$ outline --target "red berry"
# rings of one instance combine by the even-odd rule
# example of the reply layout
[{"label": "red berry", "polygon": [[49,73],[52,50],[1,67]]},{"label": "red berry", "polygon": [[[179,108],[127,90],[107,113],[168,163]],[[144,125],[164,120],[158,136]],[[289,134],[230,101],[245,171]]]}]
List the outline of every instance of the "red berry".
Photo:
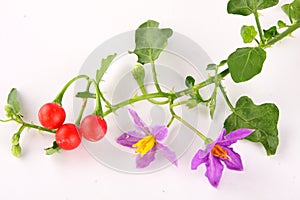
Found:
[{"label": "red berry", "polygon": [[80,125],[80,132],[83,137],[89,141],[91,141],[93,142],[101,140],[105,135],[107,131],[107,124],[105,120],[99,116],[94,114],[93,115],[89,115],[85,117],[82,121]]},{"label": "red berry", "polygon": [[45,127],[51,129],[56,129],[62,125],[65,120],[66,116],[65,110],[59,105],[55,103],[51,102],[53,103],[47,103],[43,105],[40,109],[38,113],[38,117],[41,124]]},{"label": "red berry", "polygon": [[65,150],[70,150],[74,149],[79,146],[79,145],[81,142],[81,137],[79,131],[79,130],[75,124],[64,124],[60,127],[59,127],[56,133],[56,142],[59,147]]}]

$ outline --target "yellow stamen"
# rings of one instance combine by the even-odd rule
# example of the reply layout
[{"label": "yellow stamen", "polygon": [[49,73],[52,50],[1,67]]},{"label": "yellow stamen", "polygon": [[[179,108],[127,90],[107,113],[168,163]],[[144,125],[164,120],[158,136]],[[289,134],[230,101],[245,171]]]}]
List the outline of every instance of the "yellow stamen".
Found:
[{"label": "yellow stamen", "polygon": [[225,150],[219,145],[217,144],[212,148],[211,153],[216,157],[217,157],[227,160],[229,159],[228,153],[229,152]]},{"label": "yellow stamen", "polygon": [[155,141],[156,141],[154,136],[150,135],[147,136],[141,139],[136,143],[131,146],[133,147],[137,147],[136,151],[135,151],[136,153],[140,153],[141,157],[143,157],[146,153],[152,149],[155,143]]}]

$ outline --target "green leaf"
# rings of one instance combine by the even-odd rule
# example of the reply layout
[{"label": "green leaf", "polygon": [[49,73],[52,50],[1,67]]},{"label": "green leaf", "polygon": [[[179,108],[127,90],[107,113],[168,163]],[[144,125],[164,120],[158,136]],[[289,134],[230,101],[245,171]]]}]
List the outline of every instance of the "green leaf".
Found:
[{"label": "green leaf", "polygon": [[5,105],[4,110],[5,108],[6,114],[6,115],[8,118],[12,118],[15,114],[14,110],[11,105],[7,105],[9,104]]},{"label": "green leaf", "polygon": [[277,23],[278,27],[281,28],[285,28],[289,26],[284,22],[281,20],[280,19]]},{"label": "green leaf", "polygon": [[268,155],[274,155],[279,144],[278,133],[277,125],[279,116],[279,111],[276,105],[271,103],[267,103],[260,105],[255,105],[249,97],[243,96],[237,101],[236,106],[233,112],[225,121],[224,126],[228,132],[241,128],[248,128],[256,130],[252,134],[245,138],[248,140],[261,143],[264,147]]},{"label": "green leaf", "polygon": [[188,100],[185,105],[190,109],[191,109],[197,106],[199,102],[195,99],[192,99],[192,98]]},{"label": "green leaf", "polygon": [[277,0],[230,0],[227,5],[227,12],[231,14],[236,14],[246,16],[256,12],[259,10],[262,10],[277,5],[279,1]]},{"label": "green leaf", "polygon": [[105,58],[102,59],[101,64],[100,70],[99,68],[96,72],[96,82],[99,83],[101,81],[104,74],[107,70],[108,68],[111,64],[113,60],[117,55],[116,53],[111,55],[110,55]]},{"label": "green leaf", "polygon": [[191,76],[187,76],[185,80],[185,84],[188,88],[192,88],[193,87],[195,83],[195,79]]},{"label": "green leaf", "polygon": [[240,33],[243,39],[244,43],[251,43],[255,38],[257,34],[257,31],[256,31],[254,26],[249,26],[243,25],[245,26],[242,26]]},{"label": "green leaf", "polygon": [[60,151],[61,148],[59,147],[55,141],[54,140],[52,147],[45,148],[44,150],[46,151],[46,155],[51,155]]},{"label": "green leaf", "polygon": [[96,97],[95,93],[91,93],[86,91],[84,92],[78,92],[76,95],[76,97],[83,98],[96,98]]},{"label": "green leaf", "polygon": [[239,48],[229,56],[227,61],[230,73],[233,80],[238,83],[238,82],[242,82],[246,81],[250,79],[261,72],[263,65],[264,62],[266,58],[266,54],[265,50],[260,47],[247,47],[243,48]]},{"label": "green leaf", "polygon": [[217,66],[216,64],[208,64],[206,70],[216,70]]},{"label": "green leaf", "polygon": [[220,67],[226,64],[227,62],[227,60],[222,60],[219,64],[218,66]]},{"label": "green leaf", "polygon": [[300,19],[300,0],[294,0],[292,3],[283,5],[282,8],[282,9],[289,17],[292,23],[293,21],[294,20],[299,21]]},{"label": "green leaf", "polygon": [[209,104],[210,114],[211,119],[213,119],[216,106],[216,99],[217,93],[217,89],[215,86],[214,92],[213,92],[211,97],[210,100]]},{"label": "green leaf", "polygon": [[135,43],[136,45],[134,51],[129,53],[135,53],[138,57],[138,62],[142,64],[151,63],[152,63],[158,58],[160,54],[167,45],[167,41],[169,37],[170,38],[173,33],[172,29],[166,28],[162,29],[158,28],[159,24],[158,22],[152,20],[148,20],[148,21],[139,26],[139,27],[135,32]]},{"label": "green leaf", "polygon": [[20,110],[20,105],[18,99],[17,92],[16,88],[12,88],[9,94],[7,99],[7,103],[11,108],[15,114],[19,114]]},{"label": "green leaf", "polygon": [[268,29],[267,30],[263,30],[264,34],[264,38],[267,40],[269,40],[273,38],[278,35],[279,35],[278,30],[277,32],[277,27],[275,26],[273,26]]},{"label": "green leaf", "polygon": [[193,88],[193,87],[195,83],[195,79],[191,76],[187,76],[185,80],[185,85],[189,88],[194,90],[190,95],[191,99],[190,98],[186,104],[187,107],[190,108],[194,108],[198,103],[203,102],[204,102],[204,101],[200,94],[198,90],[195,90]]}]

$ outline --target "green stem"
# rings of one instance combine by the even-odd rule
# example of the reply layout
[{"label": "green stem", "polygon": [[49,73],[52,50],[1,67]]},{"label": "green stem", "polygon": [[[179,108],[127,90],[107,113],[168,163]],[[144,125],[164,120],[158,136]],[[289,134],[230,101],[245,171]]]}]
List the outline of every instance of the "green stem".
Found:
[{"label": "green stem", "polygon": [[[77,118],[75,122],[75,125],[79,126],[83,115],[84,110],[85,110],[88,99],[89,98],[83,98],[83,100],[82,105]],[[89,90],[91,83],[92,82],[88,81],[85,92],[89,92]]]},{"label": "green stem", "polygon": [[111,103],[106,99],[101,91],[100,90],[100,95],[101,99],[105,102],[106,105],[109,109],[111,107]]},{"label": "green stem", "polygon": [[259,19],[259,16],[257,11],[254,11],[253,15],[254,13],[256,23],[260,38],[262,44],[264,45],[265,43],[264,36],[263,38],[263,33]]},{"label": "green stem", "polygon": [[158,92],[161,92],[162,91],[158,82],[156,69],[155,66],[154,62],[151,62],[152,71],[154,83],[156,88]]},{"label": "green stem", "polygon": [[195,85],[191,88],[186,89],[176,92],[175,95],[177,97],[179,97],[191,94],[192,93],[196,90],[200,90],[199,89],[211,84],[214,83],[216,77],[215,76],[217,76],[217,80],[218,78],[219,80],[223,78],[227,75],[229,74],[229,70],[228,68],[224,70],[220,73],[214,76],[209,78],[206,80]]},{"label": "green stem", "polygon": [[104,117],[113,112],[119,109],[120,108],[130,104],[132,104],[136,102],[149,99],[158,98],[166,98],[173,97],[174,95],[169,93],[159,92],[155,93],[152,93],[139,96],[136,96],[130,99],[126,100],[114,105],[112,105],[112,108],[108,109],[103,115]]},{"label": "green stem", "polygon": [[7,122],[14,121],[12,119],[8,119],[4,120],[0,119],[0,122],[6,123]]},{"label": "green stem", "polygon": [[[147,99],[148,101],[154,104],[161,105],[163,105],[169,103],[169,100],[163,101],[157,101],[153,99]],[[144,86],[145,85],[140,85],[140,89],[143,95],[147,95],[148,94]]]},{"label": "green stem", "polygon": [[294,31],[299,28],[300,28],[300,21],[296,22],[296,23],[292,25],[283,32],[280,34],[276,36],[267,42],[263,47],[267,47],[272,45],[279,41],[280,40],[286,37],[287,36],[288,36]]},{"label": "green stem", "polygon": [[[200,83],[191,88],[185,89],[175,93],[170,93],[160,92],[154,93],[144,94],[140,96],[136,96],[130,99],[126,100],[114,105],[112,105],[112,107],[105,112],[104,111],[103,117],[104,117],[120,108],[133,103],[144,100],[156,98],[161,98],[176,99],[183,96],[188,95],[194,92],[194,90],[197,90],[210,84],[214,83],[214,77],[211,77],[207,79],[207,80]],[[230,70],[226,69],[217,75],[220,79],[226,76],[229,72],[229,71]]]},{"label": "green stem", "polygon": [[235,110],[235,109],[231,102],[230,101],[224,88],[222,84],[220,82],[219,87],[222,93],[227,104],[233,113]]},{"label": "green stem", "polygon": [[173,109],[172,104],[170,107],[170,111],[172,115],[172,117],[178,120],[179,121],[194,132],[206,143],[204,144],[208,144],[211,140],[211,139],[206,137],[206,136],[196,129],[196,128],[186,121],[181,117],[176,114]]},{"label": "green stem", "polygon": [[89,77],[86,75],[79,75],[73,78],[68,82],[67,83],[62,89],[58,95],[57,95],[53,101],[53,102],[58,104],[61,105],[62,103],[62,99],[64,95],[64,94],[70,85],[74,82],[79,79],[84,78],[88,80],[89,80]]},{"label": "green stem", "polygon": [[173,114],[167,125],[167,128],[169,128],[173,122],[175,118],[174,118]]},{"label": "green stem", "polygon": [[103,112],[101,102],[101,93],[99,87],[99,86],[95,80],[94,79],[90,79],[90,82],[91,80],[95,88],[96,98],[96,104],[95,108],[94,113],[95,114],[103,118],[104,116],[103,117]]},{"label": "green stem", "polygon": [[24,127],[37,129],[38,130],[47,132],[52,133],[56,133],[56,130],[49,129],[44,127],[40,126],[30,123],[24,122],[25,121],[21,122],[23,123],[17,122],[23,125]]}]

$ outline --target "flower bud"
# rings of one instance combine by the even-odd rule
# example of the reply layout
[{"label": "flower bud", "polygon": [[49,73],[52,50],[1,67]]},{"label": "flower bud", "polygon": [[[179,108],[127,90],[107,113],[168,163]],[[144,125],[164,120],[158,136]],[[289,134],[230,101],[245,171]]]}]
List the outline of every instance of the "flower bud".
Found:
[{"label": "flower bud", "polygon": [[11,139],[12,146],[13,145],[18,145],[19,143],[20,138],[20,134],[19,133],[15,133],[15,135],[14,133]]},{"label": "flower bud", "polygon": [[17,145],[13,145],[11,149],[12,154],[16,157],[19,158],[21,157],[21,148],[19,144]]},{"label": "flower bud", "polygon": [[138,63],[139,64],[136,64],[132,71],[132,74],[134,78],[137,82],[139,86],[143,86],[144,85],[145,71],[142,65]]}]

